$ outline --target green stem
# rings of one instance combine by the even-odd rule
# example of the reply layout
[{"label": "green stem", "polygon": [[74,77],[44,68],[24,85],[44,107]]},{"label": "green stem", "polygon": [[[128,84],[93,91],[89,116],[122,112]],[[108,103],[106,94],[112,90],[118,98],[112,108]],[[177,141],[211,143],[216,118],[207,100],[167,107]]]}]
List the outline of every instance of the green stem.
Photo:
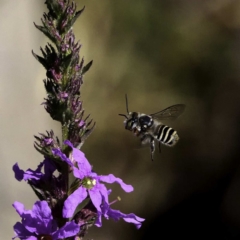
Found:
[{"label": "green stem", "polygon": [[[65,122],[62,126],[62,142],[63,142],[68,139],[68,126]],[[63,152],[66,148],[66,146],[63,146]]]},{"label": "green stem", "polygon": [[[64,180],[66,193],[68,193],[69,187],[69,165],[67,163],[63,162],[62,169],[62,173]],[[62,126],[62,142],[63,142],[68,139],[68,126],[65,122]],[[66,153],[67,147],[67,145],[62,144],[62,151],[68,156],[69,153]]]}]

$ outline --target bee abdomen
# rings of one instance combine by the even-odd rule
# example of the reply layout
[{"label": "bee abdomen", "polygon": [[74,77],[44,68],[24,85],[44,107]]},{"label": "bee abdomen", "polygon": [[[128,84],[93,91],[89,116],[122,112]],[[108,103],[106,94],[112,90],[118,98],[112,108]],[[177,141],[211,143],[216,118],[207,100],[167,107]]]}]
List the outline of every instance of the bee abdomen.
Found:
[{"label": "bee abdomen", "polygon": [[177,142],[179,139],[179,137],[176,131],[170,127],[169,127],[165,125],[160,125],[156,133],[156,134],[155,138],[159,141],[165,145],[170,146],[174,146]]}]

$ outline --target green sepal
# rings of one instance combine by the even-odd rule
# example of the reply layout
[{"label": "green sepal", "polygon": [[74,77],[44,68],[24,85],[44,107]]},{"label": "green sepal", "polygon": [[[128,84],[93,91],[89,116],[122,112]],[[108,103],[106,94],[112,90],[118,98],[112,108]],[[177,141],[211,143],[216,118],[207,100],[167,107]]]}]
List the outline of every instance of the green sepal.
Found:
[{"label": "green sepal", "polygon": [[38,147],[35,145],[36,143],[34,145],[34,147],[38,152],[44,156],[47,156],[49,153],[48,152],[43,150],[42,148]]},{"label": "green sepal", "polygon": [[81,180],[77,178],[72,182],[72,183],[70,187],[69,188],[68,195],[70,195],[81,186]]},{"label": "green sepal", "polygon": [[64,72],[65,73],[66,73],[68,69],[72,62],[73,54],[74,53],[70,53],[62,59],[62,65]]},{"label": "green sepal", "polygon": [[81,149],[82,146],[87,138],[88,138],[95,128],[96,123],[94,122],[91,128],[87,129],[81,134],[80,135],[81,143],[79,143],[79,145],[75,148]]},{"label": "green sepal", "polygon": [[43,194],[42,194],[33,186],[29,183],[30,186],[36,195],[39,199],[39,200],[44,201],[42,200],[46,200]]},{"label": "green sepal", "polygon": [[54,43],[56,43],[56,38],[52,36],[52,35],[49,31],[47,27],[43,26],[40,26],[34,23],[34,26],[40,31],[48,38]]},{"label": "green sepal", "polygon": [[36,59],[38,61],[43,65],[46,70],[48,66],[46,60],[43,58],[34,53],[32,49],[32,53],[33,55]]},{"label": "green sepal", "polygon": [[84,75],[90,68],[92,66],[93,60],[91,61],[86,65],[83,67],[82,71],[82,75]]},{"label": "green sepal", "polygon": [[59,15],[59,13],[62,13],[62,10],[60,5],[58,1],[56,0],[46,0],[45,3],[46,4],[49,11],[52,17],[53,16],[56,20]]},{"label": "green sepal", "polygon": [[88,196],[87,198],[82,201],[77,207],[74,212],[73,216],[79,211],[89,204],[91,200],[90,199]]},{"label": "green sepal", "polygon": [[81,10],[77,11],[72,19],[69,19],[68,23],[67,24],[64,28],[62,32],[60,33],[64,33],[63,34],[69,31],[72,26],[73,26],[75,22],[82,13],[84,11],[85,7],[85,5]]}]

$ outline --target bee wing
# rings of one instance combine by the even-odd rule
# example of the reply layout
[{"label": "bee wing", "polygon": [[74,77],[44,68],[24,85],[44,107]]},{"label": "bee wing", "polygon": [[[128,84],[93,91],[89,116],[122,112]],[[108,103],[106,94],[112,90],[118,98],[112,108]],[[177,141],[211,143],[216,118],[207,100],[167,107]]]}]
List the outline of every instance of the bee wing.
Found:
[{"label": "bee wing", "polygon": [[150,114],[153,118],[161,120],[161,119],[165,120],[163,119],[175,119],[184,112],[186,106],[183,104],[175,104],[177,105],[173,105],[165,109],[155,113],[151,114]]}]

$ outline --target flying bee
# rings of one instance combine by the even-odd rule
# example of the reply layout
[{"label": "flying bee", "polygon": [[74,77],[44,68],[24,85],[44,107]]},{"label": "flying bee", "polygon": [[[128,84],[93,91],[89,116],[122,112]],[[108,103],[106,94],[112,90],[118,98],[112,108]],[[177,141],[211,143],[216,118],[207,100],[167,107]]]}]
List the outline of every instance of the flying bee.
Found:
[{"label": "flying bee", "polygon": [[185,108],[185,104],[179,104],[173,105],[165,109],[149,115],[143,113],[135,112],[129,112],[128,107],[128,100],[126,94],[126,105],[127,115],[123,114],[118,115],[123,116],[127,119],[124,120],[125,129],[133,132],[135,136],[139,137],[142,144],[150,144],[151,156],[153,162],[153,156],[155,149],[155,139],[159,144],[159,151],[160,149],[160,144],[162,144],[171,147],[175,145],[179,141],[179,137],[176,131],[172,128],[168,126],[163,124],[160,120],[175,119],[184,112]]}]

